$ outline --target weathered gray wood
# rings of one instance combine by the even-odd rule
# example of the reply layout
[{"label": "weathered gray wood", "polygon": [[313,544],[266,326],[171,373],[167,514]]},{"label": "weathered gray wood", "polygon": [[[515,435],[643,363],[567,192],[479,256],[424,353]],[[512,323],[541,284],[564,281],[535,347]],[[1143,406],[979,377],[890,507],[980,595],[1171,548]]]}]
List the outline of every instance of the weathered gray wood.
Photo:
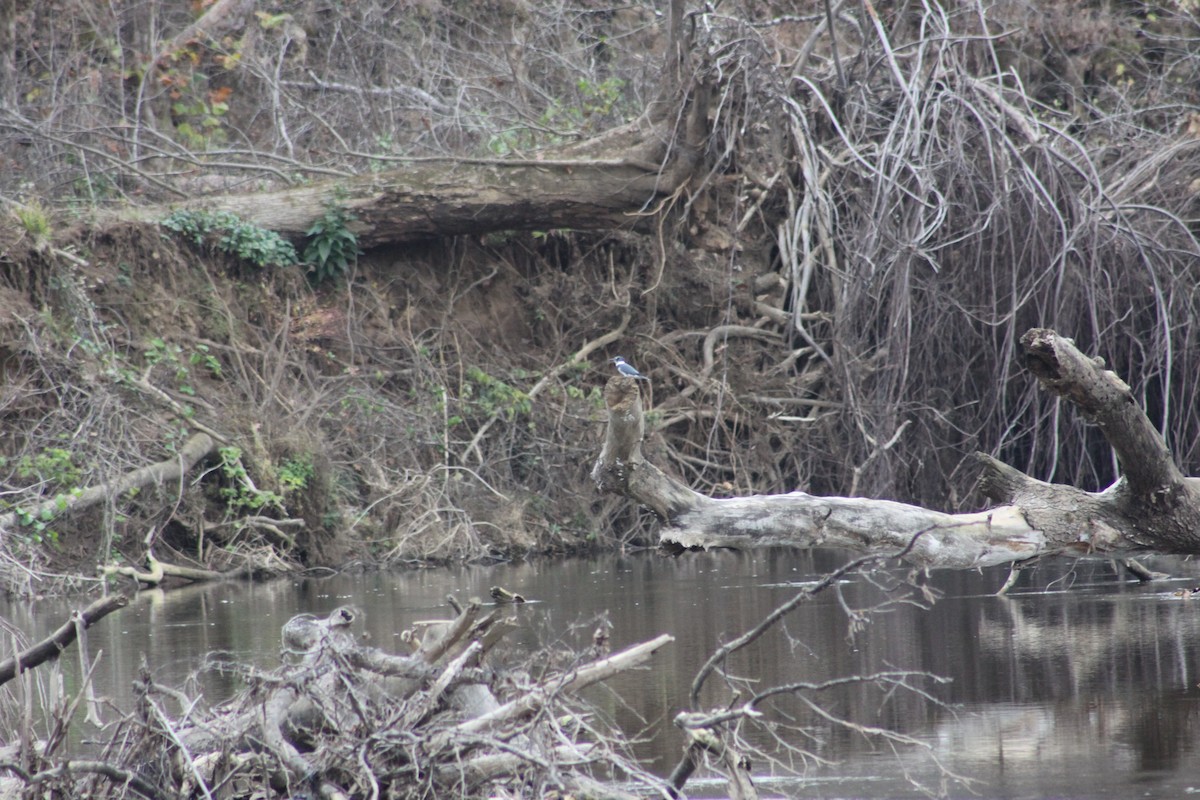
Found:
[{"label": "weathered gray wood", "polygon": [[1073,341],[1063,338],[1050,329],[1029,330],[1021,338],[1025,366],[1036,376],[1043,387],[1071,402],[1086,419],[1100,427],[1117,456],[1133,496],[1152,502],[1156,496],[1168,496],[1184,491],[1185,477],[1172,458],[1163,438],[1137,403],[1129,386],[1112,371],[1105,369],[1103,359],[1087,357],[1076,348]]},{"label": "weathered gray wood", "polygon": [[645,459],[641,451],[641,444],[644,433],[644,420],[639,380],[620,376],[610,379],[605,388],[604,395],[609,414],[609,423],[602,452],[593,467],[591,475],[599,491],[625,494],[646,505],[661,518],[669,519],[684,511],[714,502],[671,478]]},{"label": "weathered gray wood", "polygon": [[631,379],[613,377],[604,391],[610,417],[604,448],[591,473],[600,490],[624,494],[652,510],[664,523],[659,539],[665,546],[688,548],[786,546],[843,548],[866,553],[894,554],[911,563],[927,567],[965,568],[1003,564],[1051,554],[1116,556],[1146,550],[1168,553],[1200,553],[1200,480],[1185,477],[1122,380],[1052,331],[1034,328],[1022,338],[1029,367],[1046,388],[1067,399],[1101,427],[1117,454],[1126,476],[1101,493],[1037,481],[983,454],[976,454],[984,468],[982,490],[1000,505],[990,510],[963,514],[949,514],[886,500],[814,496],[803,493],[719,499],[699,495],[646,462],[641,452],[643,426],[640,394]]}]

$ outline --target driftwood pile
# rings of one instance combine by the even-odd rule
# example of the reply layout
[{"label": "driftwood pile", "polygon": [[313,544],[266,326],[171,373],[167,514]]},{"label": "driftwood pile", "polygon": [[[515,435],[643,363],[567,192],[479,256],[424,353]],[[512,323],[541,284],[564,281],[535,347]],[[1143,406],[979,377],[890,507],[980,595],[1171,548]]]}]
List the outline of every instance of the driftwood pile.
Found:
[{"label": "driftwood pile", "polygon": [[673,638],[667,634],[608,656],[603,633],[586,652],[535,677],[529,671],[494,669],[487,664],[489,651],[514,627],[502,604],[485,613],[478,600],[462,606],[450,599],[458,616],[401,637],[412,645],[412,653],[397,656],[359,642],[350,630],[358,612],[344,606],[323,619],[301,614],[283,626],[284,665],[270,672],[239,667],[249,688],[217,709],[201,709],[195,700],[154,683],[147,670],[139,681],[137,709],[111,730],[107,746],[87,760],[67,760],[47,751],[45,744],[0,756],[0,799],[31,792],[38,796],[186,798],[244,798],[591,797],[620,798],[664,796],[665,782],[643,771],[628,754],[620,738],[578,694],[583,689],[643,663]]}]

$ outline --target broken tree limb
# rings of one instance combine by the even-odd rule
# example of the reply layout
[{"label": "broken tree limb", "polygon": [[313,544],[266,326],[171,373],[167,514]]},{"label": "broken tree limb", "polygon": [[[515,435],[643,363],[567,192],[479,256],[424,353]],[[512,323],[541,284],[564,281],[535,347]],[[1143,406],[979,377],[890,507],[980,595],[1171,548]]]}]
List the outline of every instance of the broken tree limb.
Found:
[{"label": "broken tree limb", "polygon": [[93,505],[109,497],[151,484],[162,484],[179,481],[194,465],[214,450],[215,442],[208,434],[198,433],[191,437],[175,455],[168,459],[136,469],[113,481],[84,489],[75,494],[60,494],[35,506],[0,515],[0,533],[9,531],[26,518],[37,520],[50,518]]},{"label": "broken tree limb", "polygon": [[193,582],[205,582],[247,578],[252,577],[255,569],[254,565],[248,564],[223,572],[177,565],[160,561],[149,551],[146,556],[147,570],[143,572],[131,566],[112,564],[99,566],[99,571],[102,576],[118,575],[131,578],[150,587],[159,586],[167,577],[174,577]]},{"label": "broken tree limb", "polygon": [[440,734],[444,738],[436,740],[430,749],[436,751],[449,744],[446,739],[452,740],[458,736],[482,734],[530,714],[546,705],[553,694],[560,692],[572,693],[609,678],[625,670],[635,667],[674,639],[670,634],[663,634],[651,640],[630,647],[622,651],[584,666],[552,685],[540,687],[496,708],[488,713],[471,719]]},{"label": "broken tree limb", "polygon": [[1191,555],[1200,551],[1200,480],[1184,475],[1171,456],[1164,440],[1137,404],[1128,385],[1105,367],[1102,359],[1083,356],[1073,342],[1047,329],[1031,329],[1021,339],[1026,364],[1045,389],[1070,402],[1091,422],[1097,425],[1113,448],[1122,469],[1122,477],[1102,492],[1093,493],[1036,480],[983,454],[975,454],[985,467],[980,484],[985,495],[996,502],[1021,505],[1033,525],[1043,528],[1051,540],[1065,542],[1073,536],[1087,540],[1093,552],[1118,554],[1140,551]]},{"label": "broken tree limb", "polygon": [[110,613],[126,606],[129,600],[128,596],[121,594],[106,596],[95,601],[81,611],[73,612],[70,618],[51,635],[13,657],[0,661],[0,685],[9,681],[22,672],[58,657],[64,649],[76,640],[80,626],[86,629]]},{"label": "broken tree limb", "polygon": [[838,547],[866,553],[901,553],[904,560],[923,567],[965,568],[1003,564],[1051,554],[1119,556],[1135,552],[1200,553],[1200,480],[1183,476],[1153,425],[1137,406],[1127,385],[1095,359],[1086,358],[1071,342],[1046,329],[1032,329],[1022,339],[1027,364],[1044,387],[1073,403],[1087,419],[1099,425],[1117,454],[1126,476],[1101,493],[1038,481],[986,455],[976,454],[984,469],[983,494],[1002,505],[980,512],[952,514],[885,500],[850,497],[819,497],[800,492],[778,495],[715,499],[695,492],[646,461],[641,450],[644,428],[640,390],[630,378],[613,377],[604,391],[610,417],[604,445],[591,473],[599,490],[623,494],[649,508],[664,522],[659,542],[673,548],[790,546],[797,547]]},{"label": "broken tree limb", "polygon": [[1021,337],[1025,365],[1046,389],[1071,402],[1088,421],[1099,426],[1116,454],[1132,492],[1151,502],[1155,496],[1168,496],[1183,491],[1186,478],[1173,460],[1163,438],[1137,403],[1129,386],[1113,372],[1104,368],[1104,359],[1085,357],[1072,342],[1047,329],[1031,329]]}]

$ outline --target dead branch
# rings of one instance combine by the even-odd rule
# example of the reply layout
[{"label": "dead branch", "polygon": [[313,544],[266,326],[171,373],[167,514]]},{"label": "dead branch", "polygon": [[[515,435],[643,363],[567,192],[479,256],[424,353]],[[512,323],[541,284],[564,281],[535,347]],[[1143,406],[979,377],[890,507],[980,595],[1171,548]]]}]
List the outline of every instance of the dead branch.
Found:
[{"label": "dead branch", "polygon": [[[463,645],[436,645],[437,664],[425,661],[435,648],[408,656],[389,655],[357,644],[349,628],[358,618],[354,609],[339,608],[322,620],[305,614],[288,621],[282,630],[288,664],[276,672],[258,677],[259,690],[238,703],[171,735],[180,752],[190,754],[172,766],[177,785],[203,780],[209,786],[271,772],[291,786],[310,785],[326,798],[355,797],[365,785],[382,794],[428,780],[427,794],[488,794],[487,784],[517,774],[529,781],[531,771],[558,785],[596,796],[627,798],[640,794],[606,786],[588,771],[593,765],[606,777],[615,766],[627,774],[638,774],[602,736],[597,742],[592,726],[580,726],[567,734],[560,721],[590,716],[575,695],[584,688],[639,664],[672,639],[668,635],[631,647],[616,655],[551,675],[538,684],[522,687],[509,702],[497,703],[494,692],[510,678],[472,665],[486,653],[484,639],[495,627],[472,623],[475,613],[468,606],[451,624],[447,639]],[[267,766],[246,757],[248,747],[263,753]],[[542,734],[530,726],[554,726]]]},{"label": "dead branch", "polygon": [[1127,386],[1099,362],[1082,356],[1072,343],[1047,330],[1034,328],[1021,339],[1030,368],[1046,388],[1069,400],[1088,418],[1101,426],[1125,468],[1126,477],[1101,494],[1036,481],[983,455],[985,494],[1006,504],[976,513],[949,514],[887,500],[814,496],[804,493],[715,499],[698,494],[645,461],[641,451],[644,426],[639,388],[629,378],[613,377],[604,390],[610,416],[604,447],[591,472],[598,490],[623,494],[653,510],[664,523],[659,541],[673,548],[752,547],[782,545],[801,547],[831,546],[878,554],[903,552],[905,561],[928,567],[966,568],[1007,563],[1052,553],[1111,555],[1146,549],[1178,553],[1200,552],[1200,482],[1182,475],[1153,426],[1135,403]]},{"label": "dead branch", "polygon": [[248,578],[254,574],[255,566],[249,563],[224,572],[171,564],[159,561],[151,551],[146,554],[147,571],[141,571],[132,566],[112,564],[99,566],[99,571],[102,576],[118,575],[131,578],[148,586],[154,587],[159,585],[167,578],[174,577],[193,582],[207,582]]},{"label": "dead branch", "polygon": [[85,629],[112,612],[124,607],[129,603],[129,597],[123,594],[105,596],[95,601],[82,610],[72,613],[71,618],[48,637],[13,657],[0,661],[0,686],[23,672],[49,660],[56,659],[67,646],[74,642],[81,627]]},{"label": "dead branch", "polygon": [[187,440],[174,457],[134,470],[113,481],[85,489],[75,494],[60,494],[29,508],[0,515],[0,535],[13,529],[24,516],[36,519],[55,517],[96,504],[109,497],[122,494],[132,489],[154,484],[177,482],[198,462],[215,450],[215,442],[207,433],[197,433]]},{"label": "dead branch", "polygon": [[1090,422],[1100,427],[1118,457],[1133,495],[1148,504],[1172,503],[1174,497],[1188,493],[1187,480],[1172,458],[1163,438],[1137,403],[1129,386],[1112,371],[1105,369],[1104,359],[1086,357],[1076,348],[1073,341],[1062,337],[1051,330],[1038,328],[1027,331],[1021,339],[1025,365],[1045,389],[1067,400]]},{"label": "dead branch", "polygon": [[572,693],[611,677],[618,673],[636,666],[674,639],[670,634],[664,634],[652,640],[639,644],[583,667],[558,681],[541,687],[497,708],[490,713],[465,722],[448,732],[449,736],[482,733],[527,715],[546,705],[552,695],[559,692]]},{"label": "dead branch", "polygon": [[100,775],[107,778],[116,785],[128,787],[138,794],[151,800],[172,800],[176,795],[164,791],[132,771],[121,769],[105,762],[88,760],[66,760],[52,768],[31,775],[17,765],[10,763],[0,763],[0,770],[6,770],[15,774],[29,787],[36,787],[49,781],[68,778],[74,773],[87,773]]}]

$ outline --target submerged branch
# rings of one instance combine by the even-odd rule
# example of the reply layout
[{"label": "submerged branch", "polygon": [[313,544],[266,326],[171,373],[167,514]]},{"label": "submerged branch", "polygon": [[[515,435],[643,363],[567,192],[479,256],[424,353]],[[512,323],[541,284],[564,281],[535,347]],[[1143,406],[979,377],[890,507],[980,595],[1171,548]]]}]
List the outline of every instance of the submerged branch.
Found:
[{"label": "submerged branch", "polygon": [[73,612],[70,618],[48,637],[13,657],[0,661],[0,685],[8,682],[21,673],[59,656],[65,648],[75,641],[81,627],[86,629],[112,612],[124,607],[129,603],[129,597],[121,594],[100,598],[80,611]]}]

